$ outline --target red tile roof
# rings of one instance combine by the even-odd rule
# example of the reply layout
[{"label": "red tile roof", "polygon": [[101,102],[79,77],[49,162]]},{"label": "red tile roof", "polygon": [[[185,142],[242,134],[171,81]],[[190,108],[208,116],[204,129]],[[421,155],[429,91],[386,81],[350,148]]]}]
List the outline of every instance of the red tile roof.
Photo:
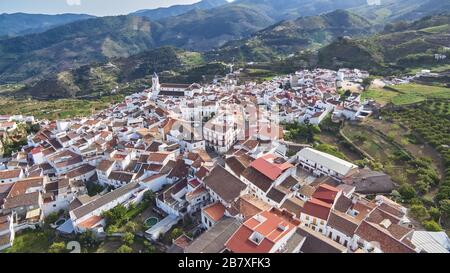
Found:
[{"label": "red tile roof", "polygon": [[332,205],[330,204],[315,198],[312,198],[306,202],[303,208],[303,209],[302,213],[315,217],[325,220],[328,218]]},{"label": "red tile roof", "polygon": [[88,229],[93,227],[103,219],[101,216],[93,216],[80,223],[78,226],[82,228]]},{"label": "red tile roof", "polygon": [[294,166],[287,162],[276,162],[277,157],[273,156],[275,155],[269,154],[264,156],[257,159],[250,164],[250,166],[257,170],[272,180],[276,180],[284,171]]},{"label": "red tile roof", "polygon": [[225,207],[220,203],[216,203],[204,208],[203,207],[203,212],[209,216],[209,218],[210,218],[216,222],[220,220],[224,215],[225,211]]},{"label": "red tile roof", "polygon": [[332,186],[325,184],[321,184],[316,190],[312,196],[312,197],[328,203],[331,204],[333,204],[339,191],[340,190]]},{"label": "red tile roof", "polygon": [[[226,247],[234,253],[266,253],[270,252],[275,244],[301,223],[294,219],[292,214],[274,208],[269,211],[265,211],[245,221],[244,223],[226,243]],[[264,237],[264,238],[258,245],[250,239],[254,232],[256,232]]]}]

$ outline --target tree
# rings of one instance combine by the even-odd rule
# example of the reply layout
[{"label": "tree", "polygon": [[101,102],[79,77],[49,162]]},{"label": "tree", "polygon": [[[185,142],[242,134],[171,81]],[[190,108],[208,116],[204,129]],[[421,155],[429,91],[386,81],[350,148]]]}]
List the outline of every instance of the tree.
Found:
[{"label": "tree", "polygon": [[132,248],[126,245],[123,245],[117,249],[116,252],[117,253],[131,253],[133,252]]},{"label": "tree", "polygon": [[439,219],[441,215],[441,213],[439,209],[435,207],[431,207],[428,211],[429,214],[432,219],[436,221],[439,221]]},{"label": "tree", "polygon": [[87,231],[81,234],[79,238],[80,241],[83,246],[88,248],[92,247],[96,245],[96,238],[94,234],[91,230],[87,230]]},{"label": "tree", "polygon": [[121,226],[126,220],[127,208],[124,206],[120,204],[121,205],[118,205],[112,209],[103,213],[103,218],[104,216],[107,225],[114,225]]},{"label": "tree", "polygon": [[115,225],[109,225],[106,229],[106,233],[111,236],[113,234],[118,232],[119,230],[117,226]]},{"label": "tree", "polygon": [[412,205],[410,209],[411,214],[417,219],[420,221],[423,221],[429,218],[430,216],[426,208],[422,205]]},{"label": "tree", "polygon": [[137,223],[136,223],[132,221],[128,222],[125,226],[125,230],[128,232],[136,232],[138,226]]},{"label": "tree", "polygon": [[155,201],[156,196],[154,192],[150,190],[149,190],[144,193],[143,201],[145,202],[152,203]]},{"label": "tree", "polygon": [[63,253],[67,252],[66,246],[64,242],[54,242],[49,248],[48,252],[51,253]]},{"label": "tree", "polygon": [[50,213],[45,219],[45,223],[48,224],[52,224],[56,222],[59,218],[59,216],[57,212],[52,212],[54,213]]},{"label": "tree", "polygon": [[441,211],[445,216],[450,216],[450,199],[445,199],[439,202],[439,203]]},{"label": "tree", "polygon": [[176,228],[174,229],[173,229],[170,235],[171,240],[177,239],[179,237],[183,234],[183,232],[180,228]]},{"label": "tree", "polygon": [[131,232],[127,232],[123,235],[122,240],[123,242],[128,245],[132,245],[134,241],[134,237],[136,237]]},{"label": "tree", "polygon": [[150,242],[146,241],[144,241],[144,246],[147,252],[150,253],[156,253],[157,251],[157,250],[156,246],[152,245]]},{"label": "tree", "polygon": [[402,197],[403,198],[406,200],[409,200],[415,197],[416,197],[416,192],[414,188],[410,185],[408,184],[404,184],[400,186],[398,190]]},{"label": "tree", "polygon": [[423,224],[424,228],[428,231],[442,231],[442,229],[440,225],[436,222],[433,220],[429,220],[431,221],[424,221]]}]

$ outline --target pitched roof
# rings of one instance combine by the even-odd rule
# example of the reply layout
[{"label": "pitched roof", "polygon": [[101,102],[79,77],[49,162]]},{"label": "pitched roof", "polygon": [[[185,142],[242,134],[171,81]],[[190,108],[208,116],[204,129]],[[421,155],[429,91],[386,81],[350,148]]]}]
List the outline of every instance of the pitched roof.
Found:
[{"label": "pitched roof", "polygon": [[242,174],[243,177],[256,186],[264,192],[267,192],[270,188],[273,182],[273,181],[252,167],[247,167]]},{"label": "pitched roof", "polygon": [[277,158],[277,157],[271,154],[267,154],[267,155],[261,157],[252,162],[250,165],[252,167],[263,174],[267,177],[273,181],[277,179],[284,171],[294,166],[292,165],[281,158]]},{"label": "pitched roof", "polygon": [[354,185],[356,189],[355,190],[356,192],[365,194],[384,193],[391,193],[394,188],[394,183],[389,175],[381,172],[375,171],[368,169],[358,169],[357,171],[353,172],[347,177],[343,179],[343,182],[347,184]]},{"label": "pitched roof", "polygon": [[277,186],[273,187],[272,187],[267,194],[266,197],[270,198],[270,199],[279,204],[281,202],[282,202],[286,195],[287,195],[285,191],[281,190],[280,187],[275,187]]},{"label": "pitched roof", "polygon": [[106,172],[114,163],[113,161],[107,160],[103,160],[98,164],[97,169],[98,169],[103,172]]},{"label": "pitched roof", "polygon": [[319,232],[313,230],[307,227],[299,226],[296,232],[303,236],[306,239],[300,249],[301,253],[341,253],[346,252],[346,247],[345,247],[325,236]]},{"label": "pitched roof", "polygon": [[221,197],[224,200],[229,203],[230,203],[240,196],[241,192],[247,187],[241,180],[237,178],[219,165],[216,166],[204,180],[205,185]]},{"label": "pitched roof", "polygon": [[232,205],[228,210],[232,215],[241,214],[244,219],[245,220],[257,214],[262,212],[263,211],[268,210],[272,207],[270,205],[258,198],[250,194],[246,194],[242,196],[235,202]]},{"label": "pitched roof", "polygon": [[240,162],[236,156],[231,156],[225,160],[226,165],[238,176],[240,176],[245,169],[246,167],[241,161]]},{"label": "pitched roof", "polygon": [[339,196],[339,197],[336,201],[334,205],[334,209],[336,210],[344,213],[348,211],[348,210],[352,205],[352,200],[344,195],[343,194]]},{"label": "pitched roof", "polygon": [[203,212],[211,219],[216,222],[220,220],[225,214],[225,208],[221,203],[217,202],[215,203],[210,205],[203,208],[202,209]]},{"label": "pitched roof", "polygon": [[357,235],[366,241],[371,242],[376,242],[379,247],[383,252],[388,253],[415,253],[414,249],[390,235],[380,227],[374,224],[370,223],[366,221],[363,221],[356,230],[355,234]]},{"label": "pitched roof", "polygon": [[325,184],[321,184],[315,191],[312,197],[328,203],[331,204],[333,204],[339,191],[338,189],[329,185]]},{"label": "pitched roof", "polygon": [[[228,249],[235,253],[267,253],[272,250],[273,246],[280,240],[289,234],[291,230],[297,227],[301,223],[294,219],[292,214],[284,212],[274,208],[269,211],[265,211],[247,220],[243,224],[229,240],[226,244],[227,249]],[[251,236],[256,233],[263,237],[258,244],[251,240]]]},{"label": "pitched roof", "polygon": [[137,182],[133,182],[125,185],[110,192],[104,195],[100,196],[96,196],[94,200],[90,199],[90,201],[76,208],[72,211],[76,218],[81,218],[86,215],[102,207],[107,204],[116,200],[120,197],[140,187],[140,186]]},{"label": "pitched roof", "polygon": [[312,198],[306,202],[303,208],[303,209],[302,213],[325,220],[327,220],[332,206],[331,204],[324,202],[318,199]]},{"label": "pitched roof", "polygon": [[239,220],[232,218],[226,218],[215,224],[215,225],[192,242],[185,250],[186,253],[218,253],[222,251],[225,247],[226,242],[240,226]]},{"label": "pitched roof", "polygon": [[331,170],[332,170],[341,175],[345,175],[349,173],[349,171],[357,167],[357,166],[347,161],[341,159],[329,154],[310,148],[304,148],[297,154],[300,156],[310,161],[315,162]]},{"label": "pitched roof", "polygon": [[0,179],[5,179],[18,178],[20,175],[22,171],[21,169],[14,169],[12,170],[1,170],[0,173]]},{"label": "pitched roof", "polygon": [[290,212],[294,214],[298,218],[300,218],[300,215],[303,210],[303,209],[305,202],[301,200],[296,197],[291,197],[293,198],[286,199],[281,206],[282,209],[285,209]]},{"label": "pitched roof", "polygon": [[350,237],[353,237],[354,233],[361,221],[359,221],[351,216],[341,212],[332,210],[330,214],[327,223],[327,225],[333,228]]},{"label": "pitched roof", "polygon": [[188,175],[189,167],[185,162],[183,159],[178,159],[180,160],[177,160],[173,168],[170,172],[168,176],[168,178],[177,178],[181,179],[187,176]]}]

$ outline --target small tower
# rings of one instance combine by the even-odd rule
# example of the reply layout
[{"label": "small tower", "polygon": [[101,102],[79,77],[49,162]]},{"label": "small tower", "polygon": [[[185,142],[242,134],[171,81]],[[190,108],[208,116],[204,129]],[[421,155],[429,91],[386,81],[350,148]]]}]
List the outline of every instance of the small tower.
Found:
[{"label": "small tower", "polygon": [[159,78],[156,72],[155,71],[152,77],[152,98],[155,99],[156,99],[160,91],[160,87]]}]

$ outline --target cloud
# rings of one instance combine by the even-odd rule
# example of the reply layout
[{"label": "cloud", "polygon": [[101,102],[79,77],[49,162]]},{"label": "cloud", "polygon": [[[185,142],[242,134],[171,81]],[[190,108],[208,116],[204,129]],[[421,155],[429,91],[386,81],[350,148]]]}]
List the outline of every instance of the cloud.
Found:
[{"label": "cloud", "polygon": [[80,6],[81,4],[81,0],[66,0],[67,5],[72,6]]}]

